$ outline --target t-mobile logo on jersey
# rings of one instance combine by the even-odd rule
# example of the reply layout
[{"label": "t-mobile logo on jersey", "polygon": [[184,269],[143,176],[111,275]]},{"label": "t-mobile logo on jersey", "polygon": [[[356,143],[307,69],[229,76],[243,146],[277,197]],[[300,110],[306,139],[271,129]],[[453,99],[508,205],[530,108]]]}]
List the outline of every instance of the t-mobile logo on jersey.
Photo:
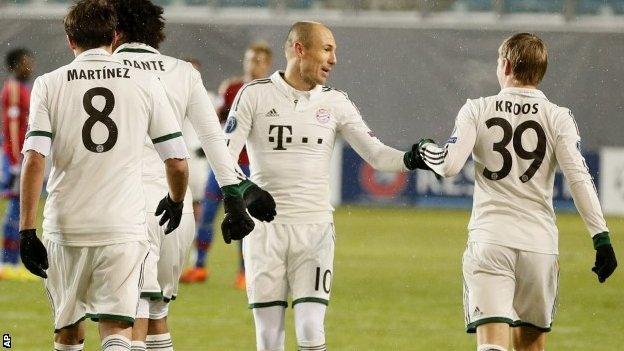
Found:
[{"label": "t-mobile logo on jersey", "polygon": [[276,140],[275,136],[272,135],[274,130],[277,130],[277,146],[272,150],[286,150],[283,143],[290,144],[292,141],[292,137],[290,136],[285,137],[284,134],[285,130],[289,135],[292,135],[292,126],[278,125],[270,125],[269,130],[269,142],[274,143]]},{"label": "t-mobile logo on jersey", "polygon": [[[269,139],[268,139],[270,143],[276,143],[276,147],[273,148],[273,150],[288,150],[283,146],[286,144],[291,144],[293,140],[292,135],[292,126],[284,125],[270,125],[269,128]],[[310,142],[308,137],[301,137],[301,144],[307,144]],[[323,138],[317,138],[316,141],[317,144],[323,144]],[[274,130],[276,131],[274,134]]]}]

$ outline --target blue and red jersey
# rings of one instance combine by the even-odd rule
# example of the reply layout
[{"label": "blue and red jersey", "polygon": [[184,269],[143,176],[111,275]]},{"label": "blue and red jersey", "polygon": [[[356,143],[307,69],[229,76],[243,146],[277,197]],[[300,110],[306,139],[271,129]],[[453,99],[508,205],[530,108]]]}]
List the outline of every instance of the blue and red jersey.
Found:
[{"label": "blue and red jersey", "polygon": [[[1,93],[3,133],[3,146],[4,152],[11,166],[17,165],[20,160],[20,153],[23,146],[27,129],[29,110],[31,85],[12,78],[5,81]],[[18,137],[19,147],[16,155],[14,152],[11,143],[12,141],[10,133],[10,121],[15,119],[18,123]]]}]

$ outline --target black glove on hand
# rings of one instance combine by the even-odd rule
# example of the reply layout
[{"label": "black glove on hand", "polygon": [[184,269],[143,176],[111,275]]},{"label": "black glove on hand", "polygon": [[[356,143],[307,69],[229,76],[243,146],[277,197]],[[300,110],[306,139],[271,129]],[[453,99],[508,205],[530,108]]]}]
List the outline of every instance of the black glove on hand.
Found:
[{"label": "black glove on hand", "polygon": [[36,229],[29,229],[27,230],[23,230],[19,232],[20,242],[20,254],[22,262],[27,269],[32,273],[43,278],[47,278],[47,275],[45,271],[49,267],[46,249],[36,234]]},{"label": "black glove on hand", "polygon": [[161,226],[165,224],[168,221],[167,227],[165,228],[164,235],[169,234],[179,226],[181,220],[184,201],[178,202],[174,202],[168,195],[160,201],[155,212],[155,216],[159,216],[162,214],[159,224]]},{"label": "black glove on hand", "polygon": [[593,237],[594,247],[596,250],[595,264],[592,270],[598,277],[599,282],[602,283],[614,272],[617,266],[617,262],[613,248],[610,242],[609,233],[605,232],[596,235]]},{"label": "black glove on hand", "polygon": [[270,193],[262,189],[255,184],[249,181],[252,184],[244,190],[243,196],[249,213],[255,218],[261,221],[271,222],[276,217],[276,204]]},{"label": "black glove on hand", "polygon": [[224,240],[227,244],[230,244],[232,240],[241,240],[254,229],[254,223],[247,213],[245,207],[245,203],[242,197],[236,196],[224,196],[224,204],[225,216],[221,224],[221,229]]},{"label": "black glove on hand", "polygon": [[434,141],[430,139],[421,139],[418,144],[413,144],[412,149],[404,154],[403,160],[406,167],[411,170],[419,169],[426,170],[431,170],[431,168],[425,163],[420,154],[419,150],[421,146],[425,143],[434,143]]}]

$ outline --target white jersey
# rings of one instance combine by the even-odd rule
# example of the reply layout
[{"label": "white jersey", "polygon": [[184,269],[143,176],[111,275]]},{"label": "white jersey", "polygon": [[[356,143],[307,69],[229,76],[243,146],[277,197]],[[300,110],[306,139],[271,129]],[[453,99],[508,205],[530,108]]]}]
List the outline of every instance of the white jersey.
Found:
[{"label": "white jersey", "polygon": [[246,142],[252,181],[272,194],[277,204],[275,223],[303,224],[332,222],[332,208],[330,204],[329,173],[331,157],[337,135],[341,134],[360,155],[375,168],[386,171],[404,171],[403,152],[387,146],[380,142],[364,122],[358,110],[343,92],[319,85],[307,92],[297,91],[285,82],[281,72],[275,72],[270,78],[253,81],[241,88],[236,98],[225,127],[232,155],[237,157]]},{"label": "white jersey", "polygon": [[576,123],[569,109],[550,103],[541,91],[535,89],[505,88],[498,95],[467,101],[458,114],[453,133],[443,149],[432,143],[424,145],[421,149],[421,154],[428,165],[437,173],[445,177],[457,174],[472,151],[475,167],[475,183],[472,215],[468,228],[470,232],[469,241],[491,243],[534,252],[552,254],[558,254],[558,235],[552,201],[555,173],[557,165],[561,168],[570,186],[575,203],[591,235],[608,231],[600,206],[595,188],[580,150],[580,138]]},{"label": "white jersey", "polygon": [[36,79],[31,96],[29,128],[23,151],[34,150],[45,156],[51,153],[52,169],[47,186],[48,195],[45,205],[43,228],[48,239],[63,245],[96,246],[138,240],[147,240],[145,218],[145,197],[141,184],[141,162],[146,134],[152,139],[162,159],[188,157],[188,153],[182,140],[180,130],[160,82],[150,74],[125,67],[104,49],[91,49],[81,54],[71,63]]},{"label": "white jersey", "polygon": [[[164,85],[167,96],[173,108],[179,125],[184,126],[184,120],[188,118],[194,129],[218,182],[221,187],[239,183],[246,178],[228,152],[223,132],[214,108],[203,84],[200,73],[189,63],[172,57],[163,55],[150,46],[139,43],[126,43],[116,49],[113,56],[122,61],[125,65],[150,72],[156,75]],[[147,212],[154,212],[160,200],[166,195],[167,185],[165,170],[149,138],[145,145],[143,178],[147,199]],[[191,192],[187,191],[184,207],[184,213],[193,213]]]}]

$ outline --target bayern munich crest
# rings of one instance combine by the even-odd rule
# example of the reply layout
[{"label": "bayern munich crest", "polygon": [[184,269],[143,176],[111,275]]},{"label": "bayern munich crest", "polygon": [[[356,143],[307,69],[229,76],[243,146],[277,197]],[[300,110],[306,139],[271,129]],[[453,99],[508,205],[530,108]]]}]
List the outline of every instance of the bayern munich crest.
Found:
[{"label": "bayern munich crest", "polygon": [[317,110],[316,115],[316,119],[321,123],[327,123],[331,119],[331,115],[329,111],[325,109],[321,108],[322,109]]}]

